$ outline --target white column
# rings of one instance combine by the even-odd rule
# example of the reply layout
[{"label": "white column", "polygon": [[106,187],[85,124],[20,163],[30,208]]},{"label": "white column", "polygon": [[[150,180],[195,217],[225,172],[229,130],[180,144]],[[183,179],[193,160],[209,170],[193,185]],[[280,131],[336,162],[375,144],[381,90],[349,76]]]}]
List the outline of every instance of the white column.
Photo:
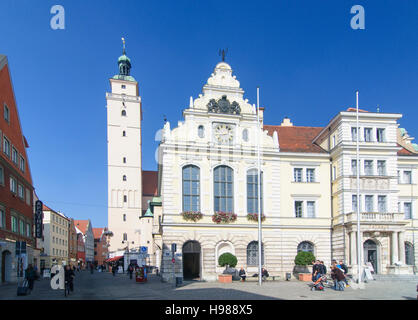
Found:
[{"label": "white column", "polygon": [[356,236],[356,232],[352,231],[351,233],[350,231],[350,262],[351,266],[356,265],[357,263],[357,247]]},{"label": "white column", "polygon": [[392,232],[391,243],[391,254],[392,260],[391,258],[392,265],[399,260],[398,255],[398,236],[396,231]]},{"label": "white column", "polygon": [[400,260],[402,264],[405,264],[405,239],[404,241],[405,232],[399,232],[399,262]]}]

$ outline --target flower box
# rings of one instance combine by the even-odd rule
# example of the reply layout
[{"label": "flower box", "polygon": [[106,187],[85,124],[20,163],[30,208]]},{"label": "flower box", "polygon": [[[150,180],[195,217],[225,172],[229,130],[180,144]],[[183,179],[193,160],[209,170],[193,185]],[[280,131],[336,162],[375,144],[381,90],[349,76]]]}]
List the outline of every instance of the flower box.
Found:
[{"label": "flower box", "polygon": [[[247,216],[247,220],[252,221],[258,222],[258,213],[248,213]],[[262,212],[261,217],[261,221],[265,221],[265,216]]]},{"label": "flower box", "polygon": [[182,212],[181,214],[184,220],[188,220],[196,222],[197,221],[203,218],[203,214],[201,212],[195,211],[185,211],[187,212]]},{"label": "flower box", "polygon": [[218,211],[214,213],[212,217],[212,221],[218,224],[223,223],[228,223],[233,222],[237,219],[237,215],[231,212],[226,212]]},{"label": "flower box", "polygon": [[232,283],[232,275],[228,274],[221,274],[223,275],[218,275],[218,281],[221,283]]},{"label": "flower box", "polygon": [[299,280],[301,281],[308,282],[312,281],[312,275],[309,273],[299,273]]}]

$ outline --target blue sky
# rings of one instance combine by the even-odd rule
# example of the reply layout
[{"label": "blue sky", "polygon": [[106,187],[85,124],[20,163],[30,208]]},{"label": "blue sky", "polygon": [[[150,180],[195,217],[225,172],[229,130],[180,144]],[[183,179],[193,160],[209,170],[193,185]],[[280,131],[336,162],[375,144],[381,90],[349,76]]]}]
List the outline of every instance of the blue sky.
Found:
[{"label": "blue sky", "polygon": [[[39,197],[49,206],[77,219],[90,218],[94,227],[107,226],[107,161],[105,92],[109,90],[109,78],[117,73],[117,59],[121,53],[121,36],[126,37],[128,54],[133,64],[131,72],[138,82],[143,104],[143,165],[145,170],[157,170],[153,155],[158,144],[154,140],[155,133],[162,127],[164,114],[174,127],[182,117],[182,111],[188,104],[190,96],[197,97],[219,59],[219,48],[229,48],[226,60],[232,67],[249,101],[255,104],[256,86],[260,86],[260,104],[265,107],[265,124],[279,124],[284,116],[289,116],[295,125],[323,126],[340,111],[355,105],[355,90],[360,90],[360,107],[374,112],[379,104],[381,112],[396,112],[404,115],[400,122],[412,136],[418,136],[418,1],[411,0],[395,1],[376,0],[360,1],[333,0],[229,1],[194,0],[158,1],[120,0],[116,1],[46,0],[3,0],[0,15],[0,53],[8,55],[15,92],[24,133],[30,145],[28,152],[34,184]],[[354,30],[350,28],[351,7],[357,4],[365,6],[366,30]],[[65,7],[65,30],[50,29],[51,6],[59,4]]]}]

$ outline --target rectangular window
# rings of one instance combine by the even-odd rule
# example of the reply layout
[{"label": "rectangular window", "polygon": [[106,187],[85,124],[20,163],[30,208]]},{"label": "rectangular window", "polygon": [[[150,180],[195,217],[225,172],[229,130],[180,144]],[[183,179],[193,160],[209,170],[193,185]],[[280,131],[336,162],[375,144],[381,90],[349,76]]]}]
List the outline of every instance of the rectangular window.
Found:
[{"label": "rectangular window", "polygon": [[123,197],[124,202],[126,203],[127,201],[127,196],[125,194]]},{"label": "rectangular window", "polygon": [[404,205],[404,209],[405,219],[412,219],[412,206],[411,202],[405,202]]},{"label": "rectangular window", "polygon": [[401,182],[400,176],[401,178],[400,174],[400,170],[397,170],[397,172],[398,184],[402,183]]},{"label": "rectangular window", "polygon": [[386,174],[386,161],[384,160],[378,160],[377,163],[378,175],[381,176],[385,176]]},{"label": "rectangular window", "polygon": [[336,145],[336,139],[335,134],[332,138],[332,147],[333,149]]},{"label": "rectangular window", "polygon": [[26,188],[26,198],[25,196],[26,200],[26,203],[29,205],[31,205],[31,201],[30,190]]},{"label": "rectangular window", "polygon": [[25,233],[26,229],[25,231],[25,225],[24,221],[20,220],[19,221],[19,227],[20,233],[21,235],[25,235],[26,231]]},{"label": "rectangular window", "polygon": [[123,236],[123,240],[126,241],[127,241],[127,233],[124,233]]},{"label": "rectangular window", "polygon": [[10,178],[10,188],[11,192],[16,193],[17,193],[17,183],[15,179],[11,177]]},{"label": "rectangular window", "polygon": [[13,147],[12,148],[12,158],[13,164],[14,162],[17,166],[18,162],[18,154],[17,150]]},{"label": "rectangular window", "polygon": [[31,226],[32,225],[28,224],[26,226],[26,236],[30,238],[31,236]]},{"label": "rectangular window", "polygon": [[20,157],[19,166],[21,171],[24,172],[25,172],[25,160],[21,155]]},{"label": "rectangular window", "polygon": [[352,158],[351,165],[352,175],[357,175],[357,160],[353,159]]},{"label": "rectangular window", "polygon": [[3,151],[9,158],[10,156],[10,144],[9,140],[5,137],[4,136]]},{"label": "rectangular window", "polygon": [[3,185],[4,187],[4,170],[2,166],[0,166],[0,185]]},{"label": "rectangular window", "polygon": [[123,221],[126,221],[126,214],[123,214]]},{"label": "rectangular window", "polygon": [[24,187],[22,185],[18,184],[18,194],[19,198],[23,200],[24,198]]},{"label": "rectangular window", "polygon": [[335,166],[333,166],[332,176],[332,180],[335,180],[337,176],[337,171]]},{"label": "rectangular window", "polygon": [[295,168],[294,171],[294,182],[302,182],[302,169],[300,168]]},{"label": "rectangular window", "polygon": [[307,217],[310,218],[314,218],[315,216],[315,201],[307,201]]},{"label": "rectangular window", "polygon": [[387,204],[386,206],[387,197],[385,196],[378,196],[378,209],[379,213],[386,213],[387,211]]},{"label": "rectangular window", "polygon": [[366,195],[365,198],[365,211],[368,212],[372,212],[374,211],[373,200],[374,197],[371,195]]},{"label": "rectangular window", "polygon": [[357,212],[357,195],[352,195],[352,212]]},{"label": "rectangular window", "polygon": [[53,249],[52,252],[53,250],[53,255],[55,255],[55,248],[53,248]]},{"label": "rectangular window", "polygon": [[307,182],[315,182],[315,169],[306,169],[306,174]]},{"label": "rectangular window", "polygon": [[12,232],[13,232],[17,233],[18,231],[18,225],[17,218],[14,216],[12,216],[11,219],[11,224]]},{"label": "rectangular window", "polygon": [[377,141],[380,142],[385,142],[385,138],[384,133],[385,133],[385,129],[379,128],[377,128],[376,135]]},{"label": "rectangular window", "polygon": [[300,218],[303,216],[302,208],[303,204],[303,202],[301,201],[295,201],[295,217]]},{"label": "rectangular window", "polygon": [[10,122],[10,113],[9,109],[5,103],[4,106],[4,120],[8,122]]},{"label": "rectangular window", "polygon": [[412,176],[411,171],[404,171],[403,174],[403,183],[408,184],[412,184]]},{"label": "rectangular window", "polygon": [[373,175],[373,161],[371,160],[365,160],[364,163],[364,173],[365,175],[369,175],[369,176]]},{"label": "rectangular window", "polygon": [[369,142],[373,141],[372,140],[372,128],[364,128],[364,141]]},{"label": "rectangular window", "polygon": [[351,130],[352,141],[355,142],[357,141],[357,129],[356,127],[352,127]]},{"label": "rectangular window", "polygon": [[0,208],[0,228],[6,228],[5,217],[5,212],[3,208]]}]

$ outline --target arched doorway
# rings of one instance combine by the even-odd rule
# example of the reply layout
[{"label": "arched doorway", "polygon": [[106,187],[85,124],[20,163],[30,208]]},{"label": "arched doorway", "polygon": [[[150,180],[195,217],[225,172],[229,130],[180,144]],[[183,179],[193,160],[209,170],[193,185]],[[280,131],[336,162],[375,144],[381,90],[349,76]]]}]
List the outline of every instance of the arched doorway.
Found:
[{"label": "arched doorway", "polygon": [[1,281],[2,283],[7,282],[11,280],[12,264],[12,259],[11,252],[7,250],[6,250],[2,252],[1,267]]},{"label": "arched doorway", "polygon": [[365,241],[363,245],[364,249],[364,259],[365,263],[369,262],[372,264],[374,271],[375,275],[379,272],[378,267],[378,248],[376,242],[370,239],[366,241]]},{"label": "arched doorway", "polygon": [[183,276],[185,280],[200,280],[200,270],[201,268],[200,263],[200,259],[201,247],[198,241],[187,241],[183,246],[182,250],[183,266]]}]

